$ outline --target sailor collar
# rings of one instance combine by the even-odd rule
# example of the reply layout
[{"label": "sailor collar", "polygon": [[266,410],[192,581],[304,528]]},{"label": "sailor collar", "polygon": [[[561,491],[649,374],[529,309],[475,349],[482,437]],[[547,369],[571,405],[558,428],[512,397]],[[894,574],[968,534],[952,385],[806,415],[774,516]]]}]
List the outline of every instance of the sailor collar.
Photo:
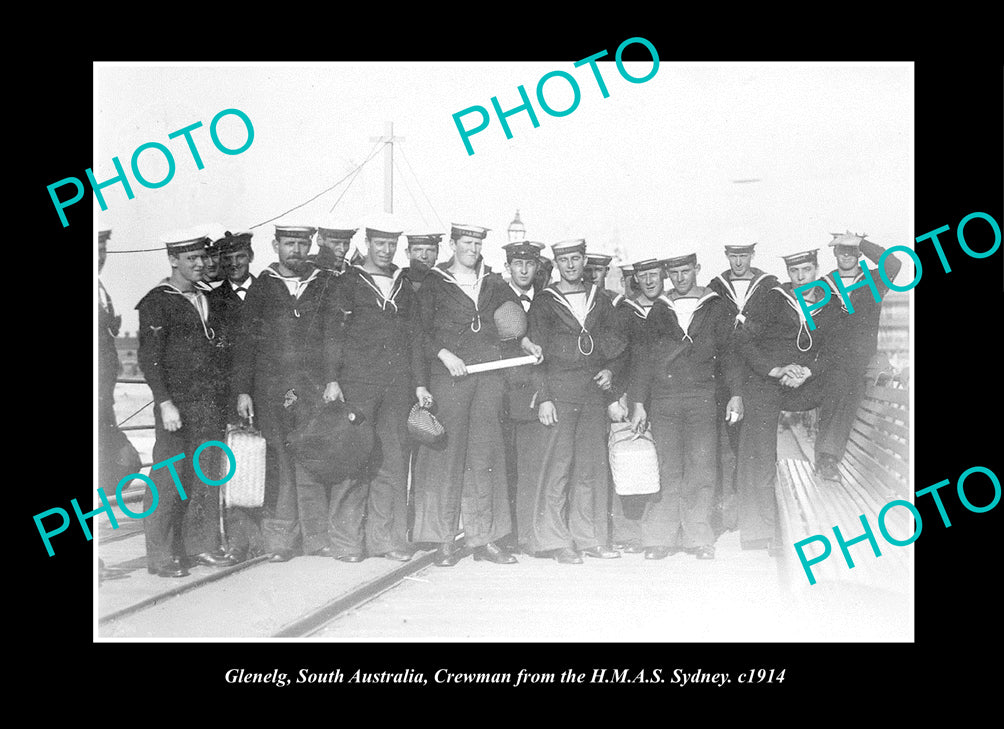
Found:
[{"label": "sailor collar", "polygon": [[353,264],[346,272],[352,271],[358,275],[361,281],[369,287],[375,294],[377,298],[377,302],[383,312],[389,304],[394,307],[395,312],[398,311],[398,306],[394,299],[401,290],[403,286],[403,269],[397,267],[392,264],[392,272],[389,277],[391,280],[391,286],[386,297],[383,292],[373,279],[373,274],[359,265]]},{"label": "sailor collar", "polygon": [[206,338],[211,341],[215,339],[215,332],[212,327],[208,326],[208,301],[204,291],[198,288],[193,284],[193,291],[183,291],[171,283],[169,278],[165,278],[150,291],[158,290],[168,294],[181,296],[196,310]]},{"label": "sailor collar", "polygon": [[[584,314],[580,317],[576,308],[572,306],[565,294],[557,288],[557,281],[544,288],[542,292],[550,295],[554,301],[564,307],[580,326],[580,330],[577,345],[580,354],[586,357],[590,356],[594,350],[594,340],[586,327],[585,323],[595,306],[595,297],[599,288],[597,284],[593,283],[583,292],[575,293],[587,293],[584,309]],[[583,346],[584,340],[588,345],[588,352]]]},{"label": "sailor collar", "polygon": [[[786,284],[779,284],[771,289],[778,291],[791,308],[795,311],[799,320],[799,329],[796,338],[796,346],[800,352],[807,352],[812,349],[813,344],[811,331],[808,328],[805,312],[796,300],[792,293],[784,287],[791,286],[790,282]],[[802,343],[803,331],[808,339],[808,345],[803,349]],[[827,278],[827,282],[833,285]],[[842,308],[846,309],[842,303]]]},{"label": "sailor collar", "polygon": [[[322,270],[314,266],[307,277],[303,278],[282,276],[274,267],[279,264],[274,263],[264,269],[262,273],[263,276],[267,275],[283,283],[287,291],[295,301],[299,301],[299,298],[306,286],[320,276]],[[295,317],[300,318],[300,313],[298,307],[294,305],[293,313]],[[290,282],[295,284],[295,289],[290,291],[289,286]]]},{"label": "sailor collar", "polygon": [[490,267],[484,264],[483,259],[479,256],[476,263],[473,296],[469,296],[463,291],[462,284],[448,270],[455,262],[455,256],[444,262],[431,267],[429,271],[437,274],[446,282],[454,285],[464,298],[472,301],[475,309],[475,316],[471,319],[470,328],[473,333],[481,332],[482,322],[479,304],[483,280],[490,276],[492,272]]},{"label": "sailor collar", "polygon": [[[710,300],[721,297],[714,291],[709,289],[701,297],[697,299],[693,313],[686,329],[680,325],[679,314],[674,300],[666,294],[661,294],[657,299],[665,304],[673,313],[677,318],[677,323],[684,332],[683,340],[694,341],[689,333],[689,328],[693,321],[693,317],[696,317],[698,311]],[[679,297],[692,299],[694,297]]]},{"label": "sailor collar", "polygon": [[[754,289],[766,279],[771,278],[772,274],[767,273],[757,269],[750,269],[756,275],[751,279],[741,279],[751,282],[747,290],[746,299],[748,300]],[[721,274],[718,274],[715,278],[723,283],[726,291],[730,294],[729,298],[735,303],[738,303],[735,297],[735,290],[733,284],[734,279],[731,276],[731,270],[727,270]]]},{"label": "sailor collar", "polygon": [[[719,298],[719,294],[714,291],[709,289],[704,295],[697,299],[697,303],[695,308],[695,312],[703,306],[708,301],[715,298]],[[676,307],[673,299],[664,293],[656,299],[666,304],[672,311],[676,312]],[[679,297],[682,298],[694,298],[692,297]]]},{"label": "sailor collar", "polygon": [[[458,286],[458,288],[461,284],[448,269],[455,263],[455,256],[449,259],[428,269],[430,272],[434,271],[440,275],[444,280]],[[479,257],[476,264],[475,271],[475,283],[479,285],[481,281],[492,273],[490,266],[486,265],[481,257]]]},{"label": "sailor collar", "polygon": [[302,278],[295,276],[284,276],[276,270],[277,263],[273,263],[264,269],[262,273],[270,276],[284,282],[297,282],[298,285],[305,285],[319,276],[323,269],[313,265],[308,277]]},{"label": "sailor collar", "polygon": [[625,305],[632,309],[636,316],[638,316],[643,319],[647,319],[648,315],[651,310],[651,306],[645,307],[637,302],[636,300],[628,298],[621,294],[617,296],[620,298],[615,300],[614,305],[624,304]]}]

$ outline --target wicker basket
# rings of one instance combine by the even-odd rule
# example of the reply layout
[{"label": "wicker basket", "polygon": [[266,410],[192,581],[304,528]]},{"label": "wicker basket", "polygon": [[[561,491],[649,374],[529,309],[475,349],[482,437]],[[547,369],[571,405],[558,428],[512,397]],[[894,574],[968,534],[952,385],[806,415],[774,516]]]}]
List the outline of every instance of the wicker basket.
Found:
[{"label": "wicker basket", "polygon": [[616,493],[621,496],[650,494],[658,492],[660,488],[658,458],[650,427],[642,435],[635,437],[628,422],[611,423],[608,444],[610,466]]},{"label": "wicker basket", "polygon": [[[225,442],[235,456],[236,468],[233,477],[223,485],[224,501],[226,506],[254,508],[261,507],[264,501],[266,458],[266,441],[252,424],[228,424],[225,437]],[[220,473],[221,478],[226,473]]]}]

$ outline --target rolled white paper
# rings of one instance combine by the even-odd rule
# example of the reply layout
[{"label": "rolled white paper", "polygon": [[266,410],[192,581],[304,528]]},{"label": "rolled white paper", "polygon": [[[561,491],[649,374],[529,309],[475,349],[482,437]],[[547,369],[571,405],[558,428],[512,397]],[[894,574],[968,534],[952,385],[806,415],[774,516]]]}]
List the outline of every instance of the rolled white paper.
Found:
[{"label": "rolled white paper", "polygon": [[466,368],[468,373],[477,373],[520,366],[535,363],[537,359],[532,355],[527,355],[523,356],[469,365]]}]

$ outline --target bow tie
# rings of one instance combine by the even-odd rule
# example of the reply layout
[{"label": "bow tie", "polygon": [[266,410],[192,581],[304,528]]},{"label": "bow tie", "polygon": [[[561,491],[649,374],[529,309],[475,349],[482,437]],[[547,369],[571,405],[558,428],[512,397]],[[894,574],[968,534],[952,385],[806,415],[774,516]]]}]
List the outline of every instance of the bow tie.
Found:
[{"label": "bow tie", "polygon": [[532,301],[530,297],[529,296],[525,294],[521,294],[519,298],[521,302],[522,301],[532,302],[530,301]]}]

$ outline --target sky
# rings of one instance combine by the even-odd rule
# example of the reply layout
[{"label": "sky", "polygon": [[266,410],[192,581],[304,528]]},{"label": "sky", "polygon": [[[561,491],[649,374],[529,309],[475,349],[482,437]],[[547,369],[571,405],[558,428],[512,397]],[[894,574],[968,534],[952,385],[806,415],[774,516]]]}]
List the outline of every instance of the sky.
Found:
[{"label": "sky", "polygon": [[[511,63],[352,63],[204,65],[95,64],[95,176],[99,182],[115,175],[111,157],[120,158],[136,197],[129,200],[120,184],[104,189],[107,211],[93,201],[98,229],[113,229],[102,279],[123,319],[123,332],[137,330],[135,306],[144,293],[170,273],[161,238],[176,231],[210,226],[220,231],[253,228],[254,274],[276,259],[271,247],[273,224],[260,225],[342,181],[338,186],[275,222],[354,228],[393,222],[406,232],[448,232],[451,221],[490,227],[483,251],[486,262],[501,271],[506,231],[518,208],[529,239],[547,243],[583,237],[590,252],[624,253],[625,262],[696,252],[702,267],[699,284],[727,267],[722,245],[758,242],[754,264],[785,279],[780,255],[818,247],[823,271],[834,268],[829,235],[851,229],[884,246],[913,244],[913,65],[908,63],[660,63],[654,77],[642,83],[627,82],[612,61],[597,63],[610,96],[604,99],[588,66],[576,69],[571,60]],[[241,155],[223,155],[210,140],[210,121],[223,109],[241,109],[254,125],[254,141]],[[135,149],[155,141],[172,151],[175,177],[156,190],[140,186],[129,167]],[[543,112],[535,92],[542,76],[558,69],[573,76],[581,92],[578,106],[564,117]],[[394,124],[394,219],[383,214],[385,157],[382,148],[353,176],[378,145],[387,121]],[[468,155],[452,115],[477,104],[490,112],[489,127],[469,138],[475,154]],[[491,104],[495,96],[504,111],[520,105],[518,86],[523,85],[537,115],[538,128],[524,111],[508,117],[513,139],[507,139]],[[570,84],[558,75],[544,85],[544,98],[553,109],[566,109],[573,99]],[[246,140],[246,129],[236,116],[226,115],[217,126],[221,142],[234,149]],[[138,157],[139,170],[149,180],[163,179],[168,168],[161,153],[150,149]],[[167,135],[200,121],[192,135],[205,167],[199,171],[183,139]],[[625,62],[625,71],[640,79],[651,71],[652,61]],[[405,264],[403,238],[395,262]],[[479,116],[471,113],[462,123],[473,127]],[[445,239],[439,260],[450,255]],[[362,229],[353,242],[363,248]],[[906,259],[903,276],[913,275]]]}]

